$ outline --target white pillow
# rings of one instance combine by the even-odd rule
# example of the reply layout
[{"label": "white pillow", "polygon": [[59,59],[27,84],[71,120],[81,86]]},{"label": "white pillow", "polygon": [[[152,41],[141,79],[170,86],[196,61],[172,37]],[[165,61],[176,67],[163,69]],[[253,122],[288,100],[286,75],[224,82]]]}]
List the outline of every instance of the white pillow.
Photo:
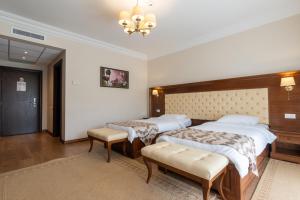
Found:
[{"label": "white pillow", "polygon": [[258,124],[259,120],[259,118],[255,116],[248,115],[244,115],[234,114],[232,115],[226,115],[220,118],[217,122],[228,123],[237,124],[254,125]]},{"label": "white pillow", "polygon": [[160,118],[175,119],[180,120],[185,119],[188,117],[186,115],[182,114],[165,114],[161,116],[160,117]]}]

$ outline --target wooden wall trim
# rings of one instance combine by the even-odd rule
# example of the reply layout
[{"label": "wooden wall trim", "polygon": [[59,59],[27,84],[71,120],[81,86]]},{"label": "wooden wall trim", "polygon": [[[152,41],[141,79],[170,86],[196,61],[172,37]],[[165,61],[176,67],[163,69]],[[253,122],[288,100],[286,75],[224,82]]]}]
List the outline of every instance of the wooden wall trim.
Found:
[{"label": "wooden wall trim", "polygon": [[155,89],[163,90],[165,94],[179,93],[183,93],[207,91],[231,90],[240,89],[246,89],[270,87],[278,87],[280,83],[280,78],[287,75],[300,76],[300,71],[296,71],[292,72],[283,72],[279,73],[267,74],[253,76],[249,76],[233,78],[207,81],[181,84],[152,87],[150,90]]},{"label": "wooden wall trim", "polygon": [[[155,117],[159,116],[164,113],[165,107],[165,94],[185,93],[194,92],[216,91],[225,90],[245,89],[262,88],[269,88],[269,116],[271,129],[273,128],[281,130],[299,132],[300,130],[300,71],[295,71],[293,72],[286,72],[242,77],[218,80],[200,82],[181,84],[162,86],[149,88],[149,110],[150,116]],[[291,76],[291,75],[295,77],[296,85],[294,89],[290,94],[290,100],[288,100],[286,91],[280,85],[280,78],[286,76]],[[284,118],[284,113],[293,113],[297,115],[297,119],[293,120]],[[158,89],[159,93],[158,97],[152,95],[152,89]],[[161,112],[156,112],[156,109],[160,109]]]}]

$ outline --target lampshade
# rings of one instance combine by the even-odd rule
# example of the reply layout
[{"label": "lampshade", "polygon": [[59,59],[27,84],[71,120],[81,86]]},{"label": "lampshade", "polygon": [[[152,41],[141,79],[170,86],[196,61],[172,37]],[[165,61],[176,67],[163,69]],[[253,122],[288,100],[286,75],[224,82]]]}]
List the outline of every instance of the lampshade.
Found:
[{"label": "lampshade", "polygon": [[136,5],[137,6],[133,7],[131,15],[132,15],[132,20],[138,22],[140,22],[144,20],[144,12],[142,8],[140,6]]},{"label": "lampshade", "polygon": [[126,11],[121,11],[119,15],[119,24],[123,26],[125,26],[129,24],[130,22],[130,13]]},{"label": "lampshade", "polygon": [[155,28],[156,26],[156,16],[153,14],[147,14],[144,19],[144,25],[148,28]]},{"label": "lampshade", "polygon": [[158,96],[158,90],[152,90],[152,95],[157,96]]},{"label": "lampshade", "polygon": [[282,79],[281,77],[281,82],[280,86],[284,87],[289,86],[294,86],[295,84],[295,82],[294,77],[283,77]]},{"label": "lampshade", "polygon": [[150,30],[148,29],[141,29],[140,32],[144,35],[142,36],[146,36],[150,34]]},{"label": "lampshade", "polygon": [[130,34],[134,32],[135,30],[135,26],[132,22],[128,22],[130,23],[126,26],[125,25],[124,32]]}]

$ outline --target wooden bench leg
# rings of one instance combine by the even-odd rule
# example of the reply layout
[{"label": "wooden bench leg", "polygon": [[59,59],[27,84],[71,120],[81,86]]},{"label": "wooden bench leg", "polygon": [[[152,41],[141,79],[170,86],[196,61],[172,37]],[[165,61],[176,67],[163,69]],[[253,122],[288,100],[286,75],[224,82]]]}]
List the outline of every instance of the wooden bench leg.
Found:
[{"label": "wooden bench leg", "polygon": [[89,137],[90,143],[90,147],[89,152],[91,152],[93,147],[93,138]]},{"label": "wooden bench leg", "polygon": [[207,182],[209,183],[202,184],[203,194],[203,199],[205,200],[209,200],[210,193],[211,187],[212,186],[211,182]]},{"label": "wooden bench leg", "polygon": [[226,200],[226,198],[223,191],[223,181],[227,171],[227,169],[225,169],[221,176],[220,176],[218,181],[217,188],[218,191],[221,196],[222,200]]},{"label": "wooden bench leg", "polygon": [[107,162],[109,163],[111,159],[111,145],[113,145],[109,142],[106,143],[107,147],[108,155]]},{"label": "wooden bench leg", "polygon": [[150,162],[145,158],[143,158],[144,162],[147,167],[148,171],[148,175],[146,183],[147,182],[148,184],[152,175],[152,167],[151,162]]}]

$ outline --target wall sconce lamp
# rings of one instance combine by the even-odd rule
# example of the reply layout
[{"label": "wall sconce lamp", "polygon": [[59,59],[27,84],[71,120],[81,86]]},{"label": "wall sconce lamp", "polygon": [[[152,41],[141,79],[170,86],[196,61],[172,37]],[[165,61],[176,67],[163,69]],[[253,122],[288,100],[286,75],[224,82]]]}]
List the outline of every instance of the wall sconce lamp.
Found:
[{"label": "wall sconce lamp", "polygon": [[295,88],[293,87],[297,84],[295,84],[295,80],[294,77],[283,77],[282,79],[281,77],[281,82],[280,86],[283,87],[284,87],[284,88],[288,93],[288,100],[290,100],[289,93],[290,92]]},{"label": "wall sconce lamp", "polygon": [[156,103],[153,104],[155,109],[156,115],[158,115],[156,114],[161,112],[161,111],[159,107],[160,107],[159,102],[159,97],[158,99],[159,95],[159,91],[157,89],[153,89],[152,91],[152,95],[158,97],[156,98],[155,99]]},{"label": "wall sconce lamp", "polygon": [[152,95],[158,97],[159,95],[158,90],[154,89],[153,91],[152,89]]}]

